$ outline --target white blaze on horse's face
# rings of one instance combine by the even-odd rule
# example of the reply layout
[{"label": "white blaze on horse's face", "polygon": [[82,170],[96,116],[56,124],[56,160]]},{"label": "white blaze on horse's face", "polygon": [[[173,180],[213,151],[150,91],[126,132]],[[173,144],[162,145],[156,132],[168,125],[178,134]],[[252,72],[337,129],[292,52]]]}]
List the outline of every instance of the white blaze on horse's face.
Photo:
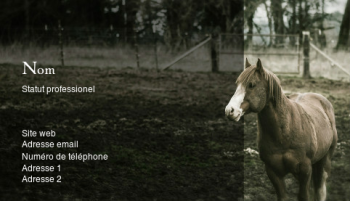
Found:
[{"label": "white blaze on horse's face", "polygon": [[232,120],[239,121],[240,117],[243,116],[244,113],[242,109],[241,110],[241,105],[244,100],[245,95],[246,93],[245,88],[241,85],[243,84],[239,84],[236,91],[228,104],[225,109],[225,111],[226,117],[227,117]]}]

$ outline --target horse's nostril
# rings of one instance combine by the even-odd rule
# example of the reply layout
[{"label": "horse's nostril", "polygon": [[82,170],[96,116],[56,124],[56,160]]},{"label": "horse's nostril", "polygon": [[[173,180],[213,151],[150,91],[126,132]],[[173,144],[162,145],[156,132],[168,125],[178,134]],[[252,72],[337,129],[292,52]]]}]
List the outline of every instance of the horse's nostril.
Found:
[{"label": "horse's nostril", "polygon": [[231,111],[232,114],[234,112],[234,108],[232,108]]}]

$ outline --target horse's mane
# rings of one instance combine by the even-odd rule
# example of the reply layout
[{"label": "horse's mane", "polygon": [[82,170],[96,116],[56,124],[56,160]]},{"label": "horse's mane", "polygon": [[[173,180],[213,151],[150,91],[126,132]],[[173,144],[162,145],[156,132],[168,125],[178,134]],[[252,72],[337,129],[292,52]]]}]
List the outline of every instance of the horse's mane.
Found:
[{"label": "horse's mane", "polygon": [[[272,99],[274,105],[281,102],[283,96],[282,89],[279,78],[273,73],[267,69],[263,68],[264,73],[264,77],[268,84],[268,90],[269,95]],[[240,74],[236,82],[238,85],[239,83],[246,88],[254,76],[253,76],[257,69],[256,66],[251,66],[247,68]]]}]

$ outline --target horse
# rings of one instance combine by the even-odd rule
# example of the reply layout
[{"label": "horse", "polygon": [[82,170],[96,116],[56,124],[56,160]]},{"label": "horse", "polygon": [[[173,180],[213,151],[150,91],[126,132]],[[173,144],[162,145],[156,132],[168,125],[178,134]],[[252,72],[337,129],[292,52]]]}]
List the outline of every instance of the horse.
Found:
[{"label": "horse", "polygon": [[315,93],[306,93],[287,96],[283,93],[279,78],[270,71],[264,68],[260,59],[252,66],[246,58],[246,63],[244,71],[240,74],[236,81],[237,89],[225,109],[225,113],[228,119],[238,121],[243,115],[251,112],[257,113],[258,125],[258,135],[257,140],[260,159],[264,162],[267,175],[273,185],[277,195],[277,200],[282,201],[287,199],[287,193],[284,178],[287,174],[292,173],[299,183],[298,201],[306,201],[310,200],[309,192],[311,179],[314,187],[314,200],[321,201],[326,200],[326,179],[330,176],[331,166],[331,158],[337,145],[337,134],[334,111],[332,104],[322,95]]}]

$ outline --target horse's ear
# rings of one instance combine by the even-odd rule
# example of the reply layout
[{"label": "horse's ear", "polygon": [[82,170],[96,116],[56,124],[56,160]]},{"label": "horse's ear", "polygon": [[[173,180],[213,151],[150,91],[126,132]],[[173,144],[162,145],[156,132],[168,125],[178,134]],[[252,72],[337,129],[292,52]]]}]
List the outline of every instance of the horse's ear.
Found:
[{"label": "horse's ear", "polygon": [[246,57],[246,61],[245,68],[247,68],[251,66],[251,65]]},{"label": "horse's ear", "polygon": [[258,60],[256,66],[257,70],[263,75],[264,73],[264,69],[261,61],[258,57]]}]

